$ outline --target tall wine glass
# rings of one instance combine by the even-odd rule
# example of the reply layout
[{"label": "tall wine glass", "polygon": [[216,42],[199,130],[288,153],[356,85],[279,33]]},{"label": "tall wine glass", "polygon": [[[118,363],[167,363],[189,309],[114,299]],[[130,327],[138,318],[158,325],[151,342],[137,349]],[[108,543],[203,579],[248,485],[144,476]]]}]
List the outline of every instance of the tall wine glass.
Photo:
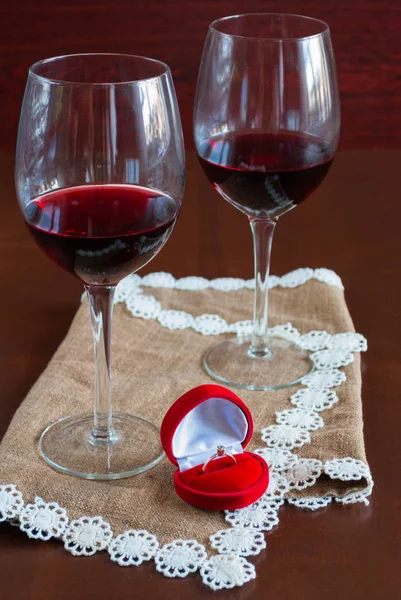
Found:
[{"label": "tall wine glass", "polygon": [[95,360],[95,402],[94,413],[66,417],[49,426],[40,437],[39,449],[44,459],[55,468],[66,473],[87,479],[117,479],[138,473],[155,465],[162,457],[158,429],[147,419],[124,413],[112,413],[110,363],[110,342],[113,295],[119,281],[148,263],[161,249],[171,234],[180,209],[184,186],[184,153],[181,124],[170,70],[164,63],[143,57],[113,54],[83,54],[57,57],[36,63],[30,69],[21,113],[16,158],[16,185],[19,203],[28,227],[37,244],[51,260],[83,282],[89,302],[92,325]]},{"label": "tall wine glass", "polygon": [[330,168],[338,143],[340,124],[340,108],[334,56],[328,27],[324,22],[303,16],[280,14],[245,14],[220,19],[210,24],[200,67],[194,115],[194,136],[200,162],[206,175],[219,194],[248,217],[254,239],[255,285],[253,332],[251,339],[238,338],[227,340],[211,349],[205,356],[204,363],[207,372],[219,382],[242,388],[257,390],[277,389],[295,384],[312,369],[308,354],[295,344],[268,333],[268,280],[272,239],[278,218],[302,202],[318,187]]}]

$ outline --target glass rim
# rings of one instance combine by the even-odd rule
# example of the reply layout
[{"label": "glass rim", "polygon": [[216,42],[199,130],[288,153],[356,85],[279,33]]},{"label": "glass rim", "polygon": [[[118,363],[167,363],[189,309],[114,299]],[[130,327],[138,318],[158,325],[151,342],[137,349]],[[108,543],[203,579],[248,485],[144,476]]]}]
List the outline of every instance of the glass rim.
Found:
[{"label": "glass rim", "polygon": [[[219,18],[210,23],[209,29],[218,34],[224,36],[246,40],[250,40],[262,42],[280,42],[278,43],[293,42],[307,40],[330,33],[330,27],[325,21],[316,18],[294,13],[253,12],[251,13],[242,13]],[[216,25],[222,22],[251,16],[266,17],[294,17],[301,20],[314,22],[322,25],[323,27],[322,31],[306,36],[278,37],[250,36],[223,32],[216,28]]]},{"label": "glass rim", "polygon": [[[92,52],[87,53],[79,53],[65,54],[40,60],[32,64],[28,70],[29,75],[49,84],[58,85],[85,86],[91,87],[98,86],[114,86],[135,84],[144,81],[151,81],[172,73],[168,64],[160,60],[140,55],[126,53]],[[49,77],[40,74],[35,71],[40,66],[53,63],[62,59],[78,57],[119,57],[139,59],[145,62],[156,64],[163,68],[159,75],[153,75],[136,79],[112,82],[87,82],[71,81]]]}]

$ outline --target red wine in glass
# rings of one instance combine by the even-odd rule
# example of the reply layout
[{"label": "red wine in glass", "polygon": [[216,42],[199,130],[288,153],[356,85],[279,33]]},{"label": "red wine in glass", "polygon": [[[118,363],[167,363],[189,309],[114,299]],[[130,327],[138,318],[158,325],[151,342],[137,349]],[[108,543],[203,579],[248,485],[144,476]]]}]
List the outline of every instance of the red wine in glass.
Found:
[{"label": "red wine in glass", "polygon": [[[255,285],[252,336],[228,338],[208,350],[204,355],[203,364],[208,374],[221,384],[252,390],[275,390],[298,384],[313,367],[308,352],[294,341],[284,340],[270,331],[268,314],[269,274],[273,234],[279,217],[306,199],[320,184],[330,168],[338,143],[340,127],[340,107],[334,55],[328,25],[319,20],[303,16],[279,13],[251,13],[223,17],[210,24],[199,70],[194,115],[194,135],[196,148],[203,170],[217,192],[248,217],[253,236]],[[225,222],[226,228],[230,227],[229,217]]]},{"label": "red wine in glass", "polygon": [[200,162],[206,175],[216,190],[227,200],[250,217],[265,218],[276,218],[304,200],[317,188],[328,172],[333,160],[333,151],[329,143],[312,136],[289,132],[281,132],[277,134],[256,132],[252,133],[233,132],[212,137],[199,144],[198,151]]},{"label": "red wine in glass", "polygon": [[[180,117],[170,69],[165,63],[144,57],[110,53],[89,53],[53,57],[34,64],[30,68],[21,114],[18,136],[15,179],[19,204],[29,229],[37,244],[51,260],[84,283],[91,317],[94,351],[94,413],[71,414],[47,426],[39,439],[38,450],[45,461],[59,472],[91,480],[110,480],[136,475],[156,465],[163,457],[158,427],[149,420],[128,412],[112,412],[111,345],[112,317],[116,286],[124,277],[136,272],[156,255],[167,240],[177,219],[183,196],[185,180],[185,155]],[[120,409],[130,405],[132,397],[130,392],[126,402],[120,403]]]},{"label": "red wine in glass", "polygon": [[79,278],[87,285],[115,285],[123,278],[136,271],[154,257],[168,238],[178,215],[179,205],[170,197],[157,190],[133,185],[116,185],[87,185],[61,189],[47,193],[28,203],[25,208],[25,219],[36,242],[51,260]]}]

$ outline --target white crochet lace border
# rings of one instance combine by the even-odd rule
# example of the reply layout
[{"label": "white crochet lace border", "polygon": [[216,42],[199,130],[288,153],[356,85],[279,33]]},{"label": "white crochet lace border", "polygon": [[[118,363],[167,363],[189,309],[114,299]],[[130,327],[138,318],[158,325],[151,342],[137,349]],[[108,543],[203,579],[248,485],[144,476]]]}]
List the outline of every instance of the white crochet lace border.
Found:
[{"label": "white crochet lace border", "polygon": [[[367,504],[374,483],[367,464],[352,457],[334,457],[324,463],[317,459],[298,458],[295,450],[310,442],[314,431],[324,427],[323,413],[340,401],[335,389],[347,379],[341,368],[353,362],[355,353],[367,350],[367,340],[360,334],[348,332],[332,335],[325,331],[311,331],[302,335],[289,323],[273,327],[275,334],[299,344],[308,351],[315,366],[315,371],[302,380],[303,387],[289,396],[289,408],[276,413],[276,423],[262,428],[261,439],[266,444],[255,451],[266,459],[270,467],[271,477],[268,490],[260,500],[243,509],[225,512],[225,519],[229,526],[210,536],[210,545],[217,552],[208,555],[207,549],[195,540],[175,540],[160,547],[156,535],[144,530],[129,530],[115,536],[110,525],[100,516],[86,516],[70,521],[66,510],[55,501],[47,502],[37,496],[33,502],[25,502],[21,493],[14,484],[0,485],[0,519],[18,527],[31,538],[45,540],[57,538],[63,542],[66,550],[76,556],[89,556],[103,550],[108,552],[111,560],[122,566],[138,566],[145,561],[154,560],[157,571],[168,577],[184,577],[198,570],[205,585],[214,590],[231,588],[242,585],[256,577],[255,566],[246,558],[258,554],[266,548],[265,533],[277,526],[279,509],[286,502],[299,508],[313,510],[325,507],[334,500],[343,504],[362,502]],[[212,280],[196,277],[177,279],[167,273],[153,273],[142,278],[136,275],[129,276],[118,287],[114,302],[123,302],[135,317],[157,320],[161,326],[171,329],[191,328],[203,335],[216,335],[229,332],[241,335],[250,331],[251,321],[243,321],[230,324],[218,315],[204,315],[196,317],[182,311],[165,310],[153,296],[144,296],[142,287],[200,291],[209,288],[226,292],[254,288],[254,280],[223,278]],[[270,276],[269,287],[294,288],[313,279],[343,290],[340,278],[332,271],[325,269],[299,269],[281,277]],[[315,495],[285,498],[289,492],[311,488],[322,474],[334,480],[363,482],[364,486],[343,496],[328,495],[321,497]]]}]

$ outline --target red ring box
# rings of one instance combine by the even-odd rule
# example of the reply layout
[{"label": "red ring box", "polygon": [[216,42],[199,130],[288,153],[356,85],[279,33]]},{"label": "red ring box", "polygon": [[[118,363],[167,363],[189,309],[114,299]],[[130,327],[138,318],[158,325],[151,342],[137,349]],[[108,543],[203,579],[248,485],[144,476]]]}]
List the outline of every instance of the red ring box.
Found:
[{"label": "red ring box", "polygon": [[[174,475],[175,491],[182,500],[197,507],[210,510],[232,510],[245,507],[259,499],[267,489],[269,481],[269,469],[263,458],[253,453],[244,451],[252,436],[253,430],[253,420],[249,409],[239,397],[227,388],[218,385],[206,384],[191,389],[178,399],[166,413],[161,428],[161,442],[169,461],[178,467]],[[206,472],[202,470],[204,463],[216,452],[219,445],[224,446],[226,452],[235,456],[236,463],[228,456],[217,458],[209,462]]]}]

